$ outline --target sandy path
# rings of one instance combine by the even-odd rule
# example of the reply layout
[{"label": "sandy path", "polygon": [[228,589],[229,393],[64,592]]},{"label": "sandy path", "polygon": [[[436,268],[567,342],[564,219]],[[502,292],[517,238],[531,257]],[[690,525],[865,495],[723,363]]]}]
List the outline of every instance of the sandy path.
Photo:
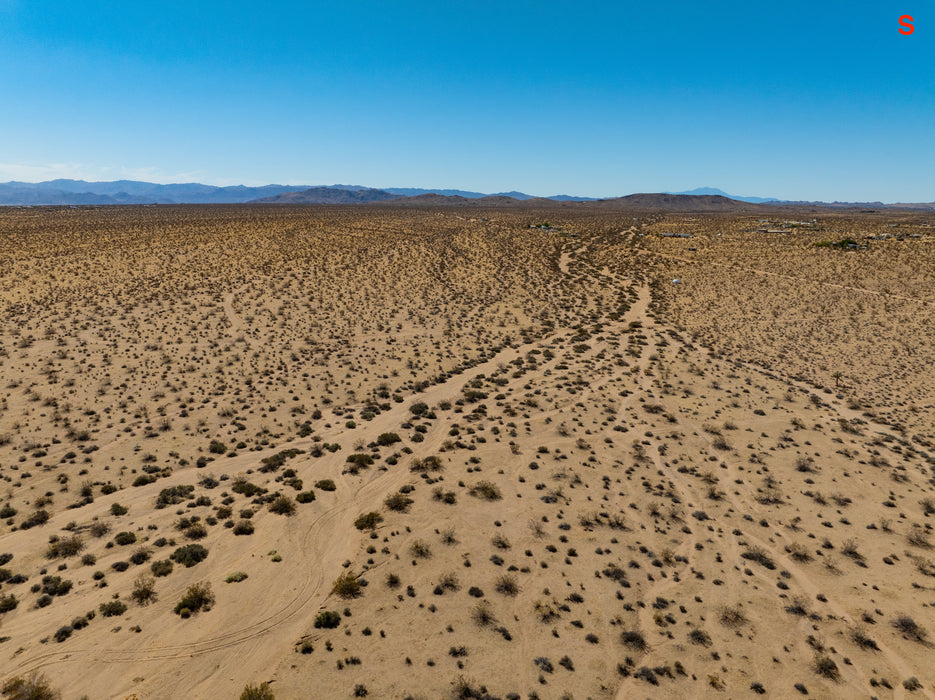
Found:
[{"label": "sandy path", "polygon": [[230,324],[230,328],[229,332],[231,336],[242,335],[248,346],[256,350],[262,344],[247,333],[242,320],[237,313],[233,306],[234,299],[248,286],[246,284],[238,290],[233,291],[225,295],[222,306],[224,313]]}]

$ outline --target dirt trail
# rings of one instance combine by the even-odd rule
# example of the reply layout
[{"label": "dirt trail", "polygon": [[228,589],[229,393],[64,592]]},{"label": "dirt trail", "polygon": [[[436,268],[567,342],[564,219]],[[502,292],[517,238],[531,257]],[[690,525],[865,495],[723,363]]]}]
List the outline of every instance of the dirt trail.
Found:
[{"label": "dirt trail", "polygon": [[231,292],[225,295],[222,306],[224,313],[230,324],[230,335],[235,336],[239,334],[242,335],[248,345],[253,349],[257,349],[261,344],[252,337],[245,329],[244,323],[237,313],[233,306],[233,302],[244,289],[248,286],[245,285],[239,289]]}]

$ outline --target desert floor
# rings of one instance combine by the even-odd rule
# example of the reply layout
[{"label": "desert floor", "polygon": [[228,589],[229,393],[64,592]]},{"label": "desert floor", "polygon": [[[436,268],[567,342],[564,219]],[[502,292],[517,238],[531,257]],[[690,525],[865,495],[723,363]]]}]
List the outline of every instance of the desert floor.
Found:
[{"label": "desert floor", "polygon": [[[238,698],[246,685],[267,682],[277,698],[669,698],[688,697],[935,698],[935,217],[909,214],[674,215],[627,211],[264,206],[5,208],[0,218],[0,683],[37,672],[65,698]],[[859,249],[815,244],[853,239]]]}]

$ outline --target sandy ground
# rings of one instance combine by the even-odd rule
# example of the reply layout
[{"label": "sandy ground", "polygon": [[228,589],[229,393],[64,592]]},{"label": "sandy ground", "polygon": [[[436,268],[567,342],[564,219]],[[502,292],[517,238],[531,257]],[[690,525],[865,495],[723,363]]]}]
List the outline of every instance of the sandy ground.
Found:
[{"label": "sandy ground", "polygon": [[[931,634],[935,634],[933,345],[932,218],[836,217],[784,234],[756,233],[756,218],[565,213],[566,221],[532,211],[457,217],[430,210],[275,207],[162,207],[0,212],[4,323],[0,344],[0,507],[0,610],[0,681],[38,672],[66,698],[237,698],[247,684],[267,682],[277,698],[328,698],[935,697]],[[894,234],[858,252],[814,246],[817,241]],[[175,612],[197,584],[209,584],[214,600],[186,617]],[[185,567],[184,545],[203,546],[207,558]],[[658,236],[674,230],[692,233],[690,240]]]}]

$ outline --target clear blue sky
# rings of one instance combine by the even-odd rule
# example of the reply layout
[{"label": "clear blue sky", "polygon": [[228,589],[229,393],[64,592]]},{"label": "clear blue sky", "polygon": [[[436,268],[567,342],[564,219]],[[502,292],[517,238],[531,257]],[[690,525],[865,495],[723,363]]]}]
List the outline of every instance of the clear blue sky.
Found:
[{"label": "clear blue sky", "polygon": [[[350,184],[462,188],[489,192],[516,189],[539,195],[563,193],[599,196],[716,186],[734,194],[833,200],[934,201],[935,188],[935,0],[739,2],[427,2],[287,2],[0,0],[0,180],[134,178],[161,182]],[[913,14],[916,30],[910,37],[899,34],[898,17]]]}]

